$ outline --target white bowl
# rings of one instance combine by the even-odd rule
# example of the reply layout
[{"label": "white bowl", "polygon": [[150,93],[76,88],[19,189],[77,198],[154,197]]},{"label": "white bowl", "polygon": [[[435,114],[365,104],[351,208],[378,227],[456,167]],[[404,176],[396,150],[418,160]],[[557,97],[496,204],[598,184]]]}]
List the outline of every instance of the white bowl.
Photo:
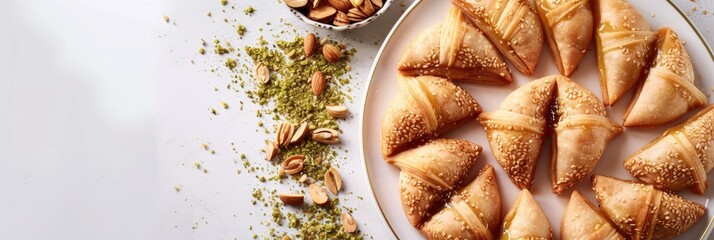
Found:
[{"label": "white bowl", "polygon": [[386,11],[393,1],[394,0],[387,0],[383,2],[383,7],[379,9],[376,13],[364,20],[359,22],[352,23],[348,25],[344,26],[336,26],[329,24],[318,22],[313,20],[309,18],[301,12],[286,5],[285,6],[297,17],[303,21],[311,25],[326,29],[338,31],[343,31],[362,27],[373,21],[380,16]]}]

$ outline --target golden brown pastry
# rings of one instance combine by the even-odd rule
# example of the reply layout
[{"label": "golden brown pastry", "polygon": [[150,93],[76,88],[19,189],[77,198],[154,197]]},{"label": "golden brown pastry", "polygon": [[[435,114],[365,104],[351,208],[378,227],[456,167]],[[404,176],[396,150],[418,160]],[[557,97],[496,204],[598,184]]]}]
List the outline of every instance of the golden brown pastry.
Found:
[{"label": "golden brown pastry", "polygon": [[403,208],[412,226],[420,226],[423,222],[426,215],[441,203],[446,194],[453,190],[464,178],[476,161],[482,149],[480,146],[464,140],[452,139],[436,139],[420,147],[406,151],[396,156],[393,160],[393,164],[401,170],[400,177],[400,197]]},{"label": "golden brown pastry", "polygon": [[496,159],[508,175],[512,182],[522,189],[529,188],[533,180],[537,160],[538,160],[546,124],[545,117],[549,110],[549,106],[556,82],[552,76],[535,80],[517,89],[506,97],[499,109],[494,112],[482,113],[478,118],[479,122],[483,125],[486,132],[490,147]]},{"label": "golden brown pastry", "polygon": [[593,175],[593,187],[601,209],[627,239],[669,239],[673,238],[689,228],[704,214],[705,209],[702,205],[688,201],[674,194],[655,189],[653,185],[649,185],[602,176]]},{"label": "golden brown pastry", "polygon": [[694,69],[690,58],[676,34],[670,28],[666,27],[658,32],[657,51],[653,65],[649,70],[647,77],[636,91],[634,96],[624,116],[624,126],[628,127],[635,126],[652,126],[667,123],[677,119],[684,115],[692,109],[707,105],[707,99],[703,92],[694,85]]},{"label": "golden brown pastry", "polygon": [[548,240],[552,239],[552,231],[546,216],[538,204],[527,189],[522,189],[513,206],[504,218],[502,234],[500,239],[519,239],[542,240]]},{"label": "golden brown pastry", "polygon": [[588,0],[535,0],[535,4],[545,32],[548,37],[549,44],[554,56],[556,64],[561,74],[569,77],[581,61],[586,53],[592,39],[593,29],[593,17]]},{"label": "golden brown pastry", "polygon": [[382,152],[386,159],[393,156],[402,151],[419,145],[457,126],[476,118],[481,111],[480,105],[464,90],[443,78],[428,76],[410,77],[398,76],[398,90],[397,95],[388,106],[382,121],[381,138]]},{"label": "golden brown pastry", "polygon": [[551,162],[551,176],[553,192],[559,194],[586,177],[596,165],[609,141],[623,131],[622,127],[607,118],[604,106],[592,92],[563,76],[556,76],[557,82],[556,102],[554,106],[556,121],[553,128]]},{"label": "golden brown pastry", "polygon": [[652,184],[658,188],[673,191],[677,191],[688,188],[699,194],[704,194],[707,184],[707,175],[714,167],[714,105],[710,105],[687,121],[675,127],[668,129],[663,135],[646,145],[624,161],[625,168],[634,176],[647,183]]},{"label": "golden brown pastry", "polygon": [[513,80],[506,64],[496,49],[483,34],[483,33],[468,23],[460,10],[454,7],[450,11],[444,22],[429,28],[414,38],[404,51],[398,64],[398,69],[402,74],[411,76],[424,75],[432,75],[460,81],[494,84],[508,84]]},{"label": "golden brown pastry", "polygon": [[500,195],[494,170],[492,166],[487,165],[480,172],[478,177],[472,182],[462,189],[453,194],[447,205],[425,222],[421,229],[422,233],[429,239],[482,239],[489,240],[494,239],[493,233],[498,229],[500,221],[501,211],[501,202]]},{"label": "golden brown pastry", "polygon": [[484,33],[506,58],[520,71],[527,75],[531,75],[534,72],[540,56],[543,43],[543,34],[541,25],[537,15],[527,0],[482,0],[478,1],[468,0],[452,0],[453,4],[461,9],[474,24],[474,26],[484,32]]},{"label": "golden brown pastry", "polygon": [[599,211],[577,191],[573,191],[571,195],[570,200],[564,211],[561,223],[560,236],[562,240],[623,240],[625,239],[601,212]]},{"label": "golden brown pastry", "polygon": [[644,17],[632,6],[625,0],[594,0],[593,9],[595,21],[597,55],[603,101],[606,106],[611,106],[621,98],[643,76],[643,72],[653,51],[656,35],[650,28]]}]

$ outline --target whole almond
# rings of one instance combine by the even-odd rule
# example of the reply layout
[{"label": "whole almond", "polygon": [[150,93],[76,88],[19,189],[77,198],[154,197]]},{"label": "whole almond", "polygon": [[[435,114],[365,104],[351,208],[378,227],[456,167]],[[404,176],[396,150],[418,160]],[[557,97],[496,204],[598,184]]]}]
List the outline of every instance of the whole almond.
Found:
[{"label": "whole almond", "polygon": [[341,58],[341,54],[340,49],[339,49],[333,45],[329,44],[325,44],[322,49],[322,52],[324,56],[329,62],[334,63],[338,62]]},{"label": "whole almond", "polygon": [[315,96],[319,96],[323,93],[326,86],[326,80],[325,76],[322,72],[318,71],[316,71],[312,76],[310,79],[312,92]]},{"label": "whole almond", "polygon": [[340,105],[338,106],[327,106],[325,107],[329,115],[336,118],[344,118],[347,116],[348,112],[348,111],[347,107]]},{"label": "whole almond", "polygon": [[267,143],[266,152],[266,160],[269,161],[276,157],[280,150],[279,149],[278,145],[274,141],[270,141]]},{"label": "whole almond", "polygon": [[356,231],[357,227],[356,221],[354,219],[350,214],[345,212],[345,213],[342,214],[341,217],[342,222],[344,231],[348,233],[352,233]]},{"label": "whole almond", "polygon": [[284,3],[290,7],[295,8],[301,8],[306,6],[308,2],[307,0],[283,0]]},{"label": "whole almond", "polygon": [[313,55],[314,55],[317,42],[317,40],[314,34],[312,33],[310,33],[306,35],[304,39],[304,52],[306,57],[310,57]]},{"label": "whole almond", "polygon": [[308,13],[308,17],[313,20],[320,22],[331,21],[332,19],[335,15],[337,11],[337,9],[329,5],[325,4],[322,5],[315,8],[311,8]]},{"label": "whole almond", "polygon": [[254,72],[254,76],[260,83],[265,84],[270,80],[270,70],[264,65],[260,63],[255,67]]},{"label": "whole almond", "polygon": [[298,173],[303,170],[304,164],[304,156],[302,155],[294,155],[287,158],[283,161],[281,165],[286,173],[292,175]]},{"label": "whole almond", "polygon": [[324,180],[326,186],[330,192],[336,195],[337,195],[340,190],[342,189],[342,185],[343,183],[341,177],[341,176],[338,171],[334,167],[330,167],[330,169],[325,173]]},{"label": "whole almond", "polygon": [[284,204],[289,205],[298,205],[303,204],[304,200],[304,195],[302,194],[280,194],[278,196],[279,198]]},{"label": "whole almond", "polygon": [[307,134],[308,132],[308,124],[305,122],[303,122],[297,129],[294,133],[291,140],[290,139],[290,144],[294,144],[299,142],[303,140]]},{"label": "whole almond", "polygon": [[350,1],[348,0],[328,0],[328,3],[337,9],[341,11],[347,11],[351,8],[353,7]]},{"label": "whole almond", "polygon": [[319,205],[326,204],[329,199],[328,195],[324,188],[322,186],[313,183],[309,185],[308,189],[310,198],[311,198],[313,202]]}]

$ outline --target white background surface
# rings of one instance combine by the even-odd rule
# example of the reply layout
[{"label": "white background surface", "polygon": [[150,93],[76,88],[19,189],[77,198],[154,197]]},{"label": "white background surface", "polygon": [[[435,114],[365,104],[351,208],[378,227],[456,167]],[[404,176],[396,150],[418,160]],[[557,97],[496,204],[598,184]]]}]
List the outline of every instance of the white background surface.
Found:
[{"label": "white background surface", "polygon": [[[0,4],[0,165],[0,239],[245,239],[264,230],[258,222],[270,219],[249,203],[251,188],[260,184],[251,173],[235,174],[242,165],[232,163],[244,152],[255,165],[262,164],[262,140],[269,137],[257,128],[252,104],[240,95],[226,91],[213,92],[213,85],[223,86],[230,79],[205,71],[221,60],[196,56],[200,38],[236,38],[232,43],[238,48],[244,43],[254,44],[259,35],[279,32],[278,17],[292,23],[299,35],[314,30],[324,37],[327,33],[296,21],[277,1],[231,1],[237,8],[223,13],[218,0],[206,1],[174,0],[170,1],[106,0],[29,1],[3,0]],[[350,118],[345,125],[344,147],[351,150],[342,166],[346,187],[343,204],[357,209],[355,216],[362,231],[380,240],[388,230],[378,219],[378,212],[368,199],[364,174],[359,166],[357,143],[357,118]],[[354,113],[361,102],[362,81],[366,76],[379,43],[403,9],[397,0],[390,10],[378,20],[362,29],[345,33],[331,33],[330,38],[346,41],[359,50],[352,63],[356,98],[350,106]],[[692,12],[691,6],[698,6],[693,18],[711,42],[712,38],[712,1],[675,0],[685,12]],[[233,27],[222,22],[223,17],[237,20],[249,28],[243,41],[238,40]],[[222,100],[236,107],[212,118],[207,109],[218,106]],[[210,173],[203,174],[193,168],[193,162],[202,161]],[[249,3],[258,10],[252,17],[245,16],[242,11]],[[202,143],[208,143],[218,152],[214,157],[201,149]],[[163,23],[162,15],[168,15],[177,25]],[[243,112],[236,109],[242,99],[246,103]],[[231,151],[230,142],[236,143],[238,154]],[[173,190],[176,185],[183,187],[179,194]],[[215,16],[211,19],[205,16],[209,11]],[[265,28],[265,33],[258,32],[259,25]],[[710,12],[706,15],[701,14],[702,8]],[[273,26],[264,26],[270,20]]]}]

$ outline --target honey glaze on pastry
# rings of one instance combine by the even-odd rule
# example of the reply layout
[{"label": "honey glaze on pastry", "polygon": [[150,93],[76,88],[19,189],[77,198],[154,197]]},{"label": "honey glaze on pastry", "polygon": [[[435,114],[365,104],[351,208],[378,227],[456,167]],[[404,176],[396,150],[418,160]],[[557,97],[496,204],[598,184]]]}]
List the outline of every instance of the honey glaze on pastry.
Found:
[{"label": "honey glaze on pastry", "polygon": [[667,123],[677,119],[684,115],[692,109],[707,105],[707,99],[703,92],[694,85],[694,69],[690,58],[676,34],[670,28],[666,27],[658,31],[657,50],[654,62],[646,78],[636,92],[624,116],[624,126],[628,127],[635,126],[652,126]]},{"label": "honey glaze on pastry", "polygon": [[527,0],[482,0],[478,1],[468,0],[452,0],[453,5],[461,9],[474,24],[474,26],[484,32],[486,35],[506,58],[520,71],[529,76],[534,72],[541,53],[543,42],[543,34],[541,25],[537,15]]},{"label": "honey glaze on pastry", "polygon": [[671,239],[688,229],[703,216],[705,209],[702,205],[688,201],[671,193],[655,189],[654,186],[630,181],[626,181],[604,176],[594,175],[592,179],[596,197],[601,209],[627,239]]},{"label": "honey glaze on pastry", "polygon": [[604,106],[592,92],[563,76],[556,76],[556,90],[555,103],[553,107],[556,119],[552,133],[551,176],[553,192],[559,195],[566,189],[579,182],[589,175],[599,160],[609,141],[623,132],[622,127],[607,118]]},{"label": "honey glaze on pastry", "polygon": [[461,88],[443,78],[428,76],[411,77],[399,76],[397,81],[398,85],[397,95],[389,104],[383,117],[381,131],[381,140],[382,152],[386,160],[400,152],[420,145],[453,128],[476,118],[481,111],[480,107],[471,95]]},{"label": "honey glaze on pastry", "polygon": [[513,183],[521,189],[526,189],[531,186],[540,152],[546,125],[545,117],[549,110],[549,104],[553,96],[556,80],[552,77],[545,77],[531,82],[517,89],[507,96],[497,111],[482,113],[477,119],[485,129],[490,147],[496,159],[506,172]]},{"label": "honey glaze on pastry", "polygon": [[464,140],[452,139],[436,139],[420,147],[406,151],[396,156],[393,160],[393,164],[401,170],[399,188],[402,206],[412,226],[420,226],[429,212],[439,206],[446,194],[451,192],[463,179],[468,173],[476,161],[482,150],[480,146]]},{"label": "honey glaze on pastry", "polygon": [[593,9],[595,21],[595,30],[598,66],[604,105],[611,106],[616,102],[640,80],[652,54],[656,37],[656,32],[651,31],[649,25],[638,11],[625,0],[593,0]]},{"label": "honey glaze on pastry", "polygon": [[665,133],[642,148],[624,161],[625,168],[634,176],[647,183],[652,184],[658,188],[673,191],[677,191],[688,188],[699,194],[704,194],[707,187],[707,175],[714,167],[714,105],[710,105],[687,121],[675,127],[668,129]]},{"label": "honey glaze on pastry", "polygon": [[556,64],[561,74],[569,77],[583,58],[592,40],[593,28],[593,17],[588,0],[535,0],[535,4],[548,39],[549,44],[554,56]]},{"label": "honey glaze on pastry", "polygon": [[429,28],[414,38],[404,51],[398,64],[398,69],[402,74],[411,76],[426,75],[432,75],[447,78],[451,80],[492,84],[507,84],[511,82],[512,78],[507,66],[496,49],[480,31],[467,22],[459,8],[452,8],[444,22]]},{"label": "honey glaze on pastry", "polygon": [[445,207],[432,216],[421,228],[421,232],[429,239],[480,239],[489,240],[494,239],[494,233],[499,227],[501,212],[501,201],[500,194],[493,166],[487,165],[480,172],[477,178],[466,186],[453,194]]},{"label": "honey glaze on pastry", "polygon": [[539,205],[527,189],[523,189],[519,194],[513,206],[504,218],[502,233],[500,239],[505,240],[516,239],[549,240],[553,238],[551,228],[547,218]]}]

